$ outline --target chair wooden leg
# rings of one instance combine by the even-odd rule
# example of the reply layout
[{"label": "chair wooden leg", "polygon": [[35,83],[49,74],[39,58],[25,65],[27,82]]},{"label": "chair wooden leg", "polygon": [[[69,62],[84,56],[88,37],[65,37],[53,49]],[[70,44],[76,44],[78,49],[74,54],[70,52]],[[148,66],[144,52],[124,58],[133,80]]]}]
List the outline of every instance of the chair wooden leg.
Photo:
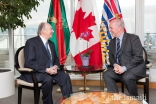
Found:
[{"label": "chair wooden leg", "polygon": [[146,92],[147,87],[148,86],[144,85],[144,95],[146,98],[147,101],[147,90]]},{"label": "chair wooden leg", "polygon": [[121,84],[122,93],[124,93],[124,83],[122,81]]},{"label": "chair wooden leg", "polygon": [[22,96],[22,88],[20,87],[18,87],[18,104],[21,104]]},{"label": "chair wooden leg", "polygon": [[38,89],[37,100],[38,102],[37,103],[39,104],[40,94],[40,89]]},{"label": "chair wooden leg", "polygon": [[146,86],[145,84],[146,88],[145,86],[146,94],[145,92],[146,95],[146,99],[148,100],[146,100],[148,104],[149,104],[149,79],[146,80]]},{"label": "chair wooden leg", "polygon": [[39,104],[40,91],[40,90],[41,89],[37,88],[35,89],[34,90],[34,104]]}]

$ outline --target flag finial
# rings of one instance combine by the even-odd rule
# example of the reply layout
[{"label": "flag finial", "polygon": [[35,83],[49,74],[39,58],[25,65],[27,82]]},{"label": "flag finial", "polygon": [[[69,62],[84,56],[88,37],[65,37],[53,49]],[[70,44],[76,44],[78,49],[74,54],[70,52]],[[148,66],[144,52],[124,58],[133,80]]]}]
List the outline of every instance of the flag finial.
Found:
[{"label": "flag finial", "polygon": [[119,14],[115,14],[115,18],[117,19],[121,19],[120,18]]},{"label": "flag finial", "polygon": [[51,17],[49,17],[49,21],[56,23],[57,23],[57,19],[53,16]]}]

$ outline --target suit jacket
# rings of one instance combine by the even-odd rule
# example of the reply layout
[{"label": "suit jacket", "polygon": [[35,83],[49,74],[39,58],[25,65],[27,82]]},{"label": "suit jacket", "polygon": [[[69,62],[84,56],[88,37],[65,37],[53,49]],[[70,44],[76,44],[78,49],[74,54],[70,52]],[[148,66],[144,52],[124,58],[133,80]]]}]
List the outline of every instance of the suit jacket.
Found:
[{"label": "suit jacket", "polygon": [[[141,77],[145,77],[146,73],[146,68],[145,63],[143,59],[143,49],[141,43],[141,42],[138,36],[136,35],[125,33],[124,34],[121,47],[121,56],[119,60],[120,60],[121,66],[125,66],[127,68],[127,72],[128,70],[130,71],[136,75]],[[109,56],[109,60],[112,67],[116,62],[116,38],[114,38],[110,41],[109,45],[110,49]]]},{"label": "suit jacket", "polygon": [[[25,67],[28,68],[30,68],[34,70],[35,72],[36,70],[36,76],[39,82],[41,79],[42,81],[41,76],[41,75],[45,74],[46,68],[49,68],[50,64],[50,59],[46,50],[45,46],[42,41],[40,37],[41,36],[36,36],[36,37],[28,39],[26,42],[24,50],[25,63]],[[52,59],[53,65],[58,65],[56,66],[60,67],[59,60],[56,54],[55,49],[54,43],[49,40],[48,41],[49,45],[52,56]],[[30,74],[24,74],[23,76],[22,74],[20,78],[25,80],[29,82],[32,82],[32,79]]]}]

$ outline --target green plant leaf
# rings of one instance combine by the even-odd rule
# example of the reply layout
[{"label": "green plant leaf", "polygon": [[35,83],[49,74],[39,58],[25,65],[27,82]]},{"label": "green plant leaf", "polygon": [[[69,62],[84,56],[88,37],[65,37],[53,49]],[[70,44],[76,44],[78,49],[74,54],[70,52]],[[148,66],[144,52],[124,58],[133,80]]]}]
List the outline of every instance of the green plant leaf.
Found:
[{"label": "green plant leaf", "polygon": [[36,7],[40,6],[39,5],[39,1],[45,1],[43,0],[1,0],[0,3],[0,29],[3,31],[7,30],[9,27],[15,29],[19,26],[24,27],[25,27],[25,22],[24,24],[23,16],[24,16],[28,19],[32,18],[31,17],[30,12],[31,14],[32,9],[37,10]]},{"label": "green plant leaf", "polygon": [[87,52],[82,55],[88,57],[89,57],[90,53],[91,55],[92,50],[91,50],[87,51]]}]

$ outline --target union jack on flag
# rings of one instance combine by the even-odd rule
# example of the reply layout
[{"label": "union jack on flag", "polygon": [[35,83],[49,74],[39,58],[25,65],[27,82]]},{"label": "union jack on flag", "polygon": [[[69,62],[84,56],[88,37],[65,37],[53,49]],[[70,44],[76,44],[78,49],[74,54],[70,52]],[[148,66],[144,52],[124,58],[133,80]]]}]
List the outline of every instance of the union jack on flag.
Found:
[{"label": "union jack on flag", "polygon": [[110,65],[109,58],[109,54],[108,56],[109,50],[109,43],[111,38],[112,40],[112,36],[109,30],[109,22],[114,19],[117,18],[118,18],[122,19],[122,15],[120,7],[118,0],[104,0],[104,3],[103,8],[101,21],[100,28],[100,33],[101,49],[102,53],[103,67],[105,68],[109,67],[107,66]]}]

